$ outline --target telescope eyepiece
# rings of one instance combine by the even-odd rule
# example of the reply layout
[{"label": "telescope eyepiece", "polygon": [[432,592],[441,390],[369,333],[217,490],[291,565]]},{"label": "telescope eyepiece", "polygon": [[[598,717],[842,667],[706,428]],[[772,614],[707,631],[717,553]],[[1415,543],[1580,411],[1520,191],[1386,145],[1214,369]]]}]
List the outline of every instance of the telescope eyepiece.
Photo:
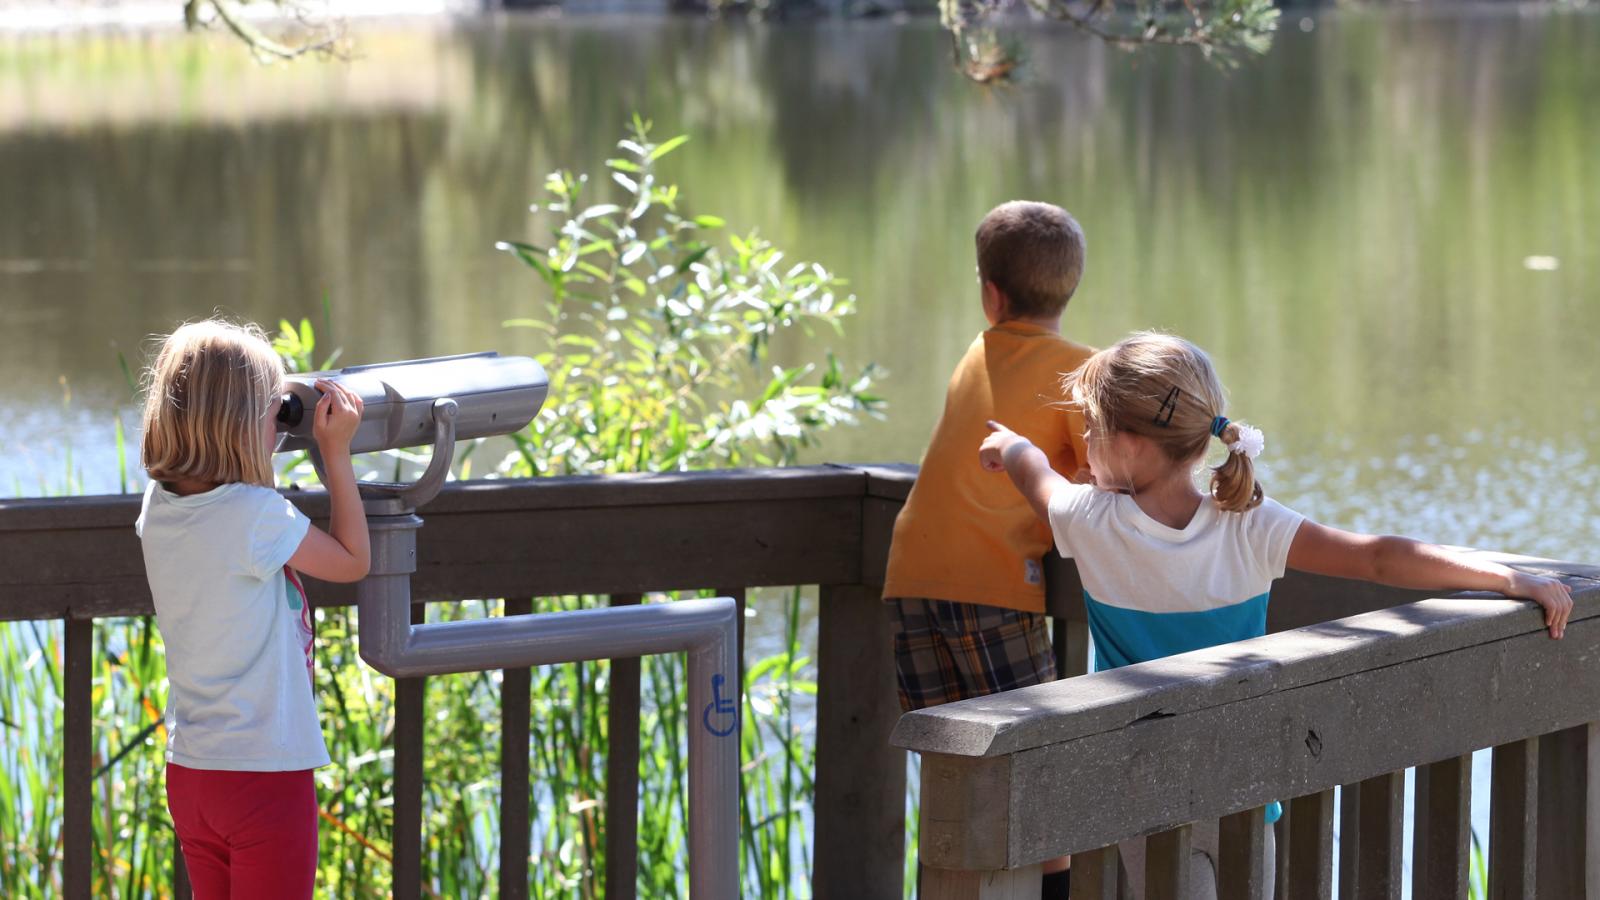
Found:
[{"label": "telescope eyepiece", "polygon": [[304,405],[300,397],[293,393],[286,393],[283,397],[276,419],[280,426],[291,429],[299,426],[304,419]]}]

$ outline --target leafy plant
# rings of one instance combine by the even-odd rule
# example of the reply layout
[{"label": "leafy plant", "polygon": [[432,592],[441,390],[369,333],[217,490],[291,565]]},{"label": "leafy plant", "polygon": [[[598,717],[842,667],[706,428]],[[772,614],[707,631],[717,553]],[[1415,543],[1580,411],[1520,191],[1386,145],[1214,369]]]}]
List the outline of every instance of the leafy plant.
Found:
[{"label": "leafy plant", "polygon": [[550,337],[549,348],[537,357],[550,376],[550,398],[501,470],[509,474],[679,470],[724,465],[789,463],[824,430],[881,412],[882,400],[870,390],[878,370],[869,364],[851,375],[831,352],[820,365],[808,363],[765,371],[774,338],[789,330],[838,329],[854,309],[855,297],[839,293],[846,284],[816,263],[786,263],[784,253],[757,233],[730,234],[718,216],[683,214],[677,186],[660,180],[658,163],[687,140],[684,136],[653,144],[648,123],[634,117],[631,136],[617,144],[623,155],[605,162],[618,196],[585,205],[590,179],[564,171],[552,173],[544,184],[552,199],[539,209],[558,218],[546,246],[506,240],[498,245],[535,271],[549,292],[544,317],[510,320],[510,326],[537,329]]}]

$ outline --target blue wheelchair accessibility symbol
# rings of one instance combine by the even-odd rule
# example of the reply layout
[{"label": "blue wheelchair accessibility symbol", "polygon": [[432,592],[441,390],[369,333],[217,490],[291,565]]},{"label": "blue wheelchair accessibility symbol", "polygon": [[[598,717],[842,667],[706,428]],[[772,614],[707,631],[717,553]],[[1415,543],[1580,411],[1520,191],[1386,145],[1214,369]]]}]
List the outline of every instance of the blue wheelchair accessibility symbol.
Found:
[{"label": "blue wheelchair accessibility symbol", "polygon": [[[703,713],[703,723],[707,731],[715,736],[721,737],[731,734],[737,726],[737,710],[734,700],[722,697],[722,688],[725,682],[724,675],[714,674],[712,678],[713,702],[707,705]],[[713,723],[713,715],[728,717],[726,727],[718,728]]]}]

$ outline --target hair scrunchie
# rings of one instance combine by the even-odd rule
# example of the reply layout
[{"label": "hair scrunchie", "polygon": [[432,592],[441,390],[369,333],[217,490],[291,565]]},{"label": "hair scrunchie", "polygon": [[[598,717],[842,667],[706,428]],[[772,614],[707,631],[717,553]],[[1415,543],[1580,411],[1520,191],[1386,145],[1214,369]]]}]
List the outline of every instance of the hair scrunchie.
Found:
[{"label": "hair scrunchie", "polygon": [[1227,417],[1218,415],[1213,418],[1210,430],[1211,435],[1220,439],[1226,427],[1230,421]]}]

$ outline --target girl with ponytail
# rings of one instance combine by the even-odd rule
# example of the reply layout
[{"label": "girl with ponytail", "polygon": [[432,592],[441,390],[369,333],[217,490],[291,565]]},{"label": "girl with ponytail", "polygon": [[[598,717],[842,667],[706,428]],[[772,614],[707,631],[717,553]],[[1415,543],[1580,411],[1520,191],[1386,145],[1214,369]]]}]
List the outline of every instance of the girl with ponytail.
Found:
[{"label": "girl with ponytail", "polygon": [[[1140,332],[1093,356],[1063,381],[1072,405],[1084,413],[1091,484],[1075,484],[1052,470],[1043,451],[995,421],[978,454],[983,469],[1005,473],[1051,530],[1060,555],[1076,559],[1099,671],[1265,634],[1269,586],[1288,569],[1418,589],[1490,591],[1538,602],[1551,638],[1561,637],[1572,607],[1569,588],[1557,581],[1401,537],[1356,534],[1320,525],[1266,497],[1255,477],[1253,461],[1265,447],[1261,431],[1226,417],[1224,391],[1207,355],[1188,341],[1167,334]],[[1193,478],[1214,439],[1226,446],[1227,458],[1212,470],[1205,492]],[[1197,864],[1215,859],[1204,830],[1196,831]],[[1211,872],[1196,872],[1190,882],[1211,888],[1195,895],[1215,897]],[[1138,881],[1143,868],[1129,862],[1129,873]],[[1124,858],[1143,849],[1126,847]]]}]

